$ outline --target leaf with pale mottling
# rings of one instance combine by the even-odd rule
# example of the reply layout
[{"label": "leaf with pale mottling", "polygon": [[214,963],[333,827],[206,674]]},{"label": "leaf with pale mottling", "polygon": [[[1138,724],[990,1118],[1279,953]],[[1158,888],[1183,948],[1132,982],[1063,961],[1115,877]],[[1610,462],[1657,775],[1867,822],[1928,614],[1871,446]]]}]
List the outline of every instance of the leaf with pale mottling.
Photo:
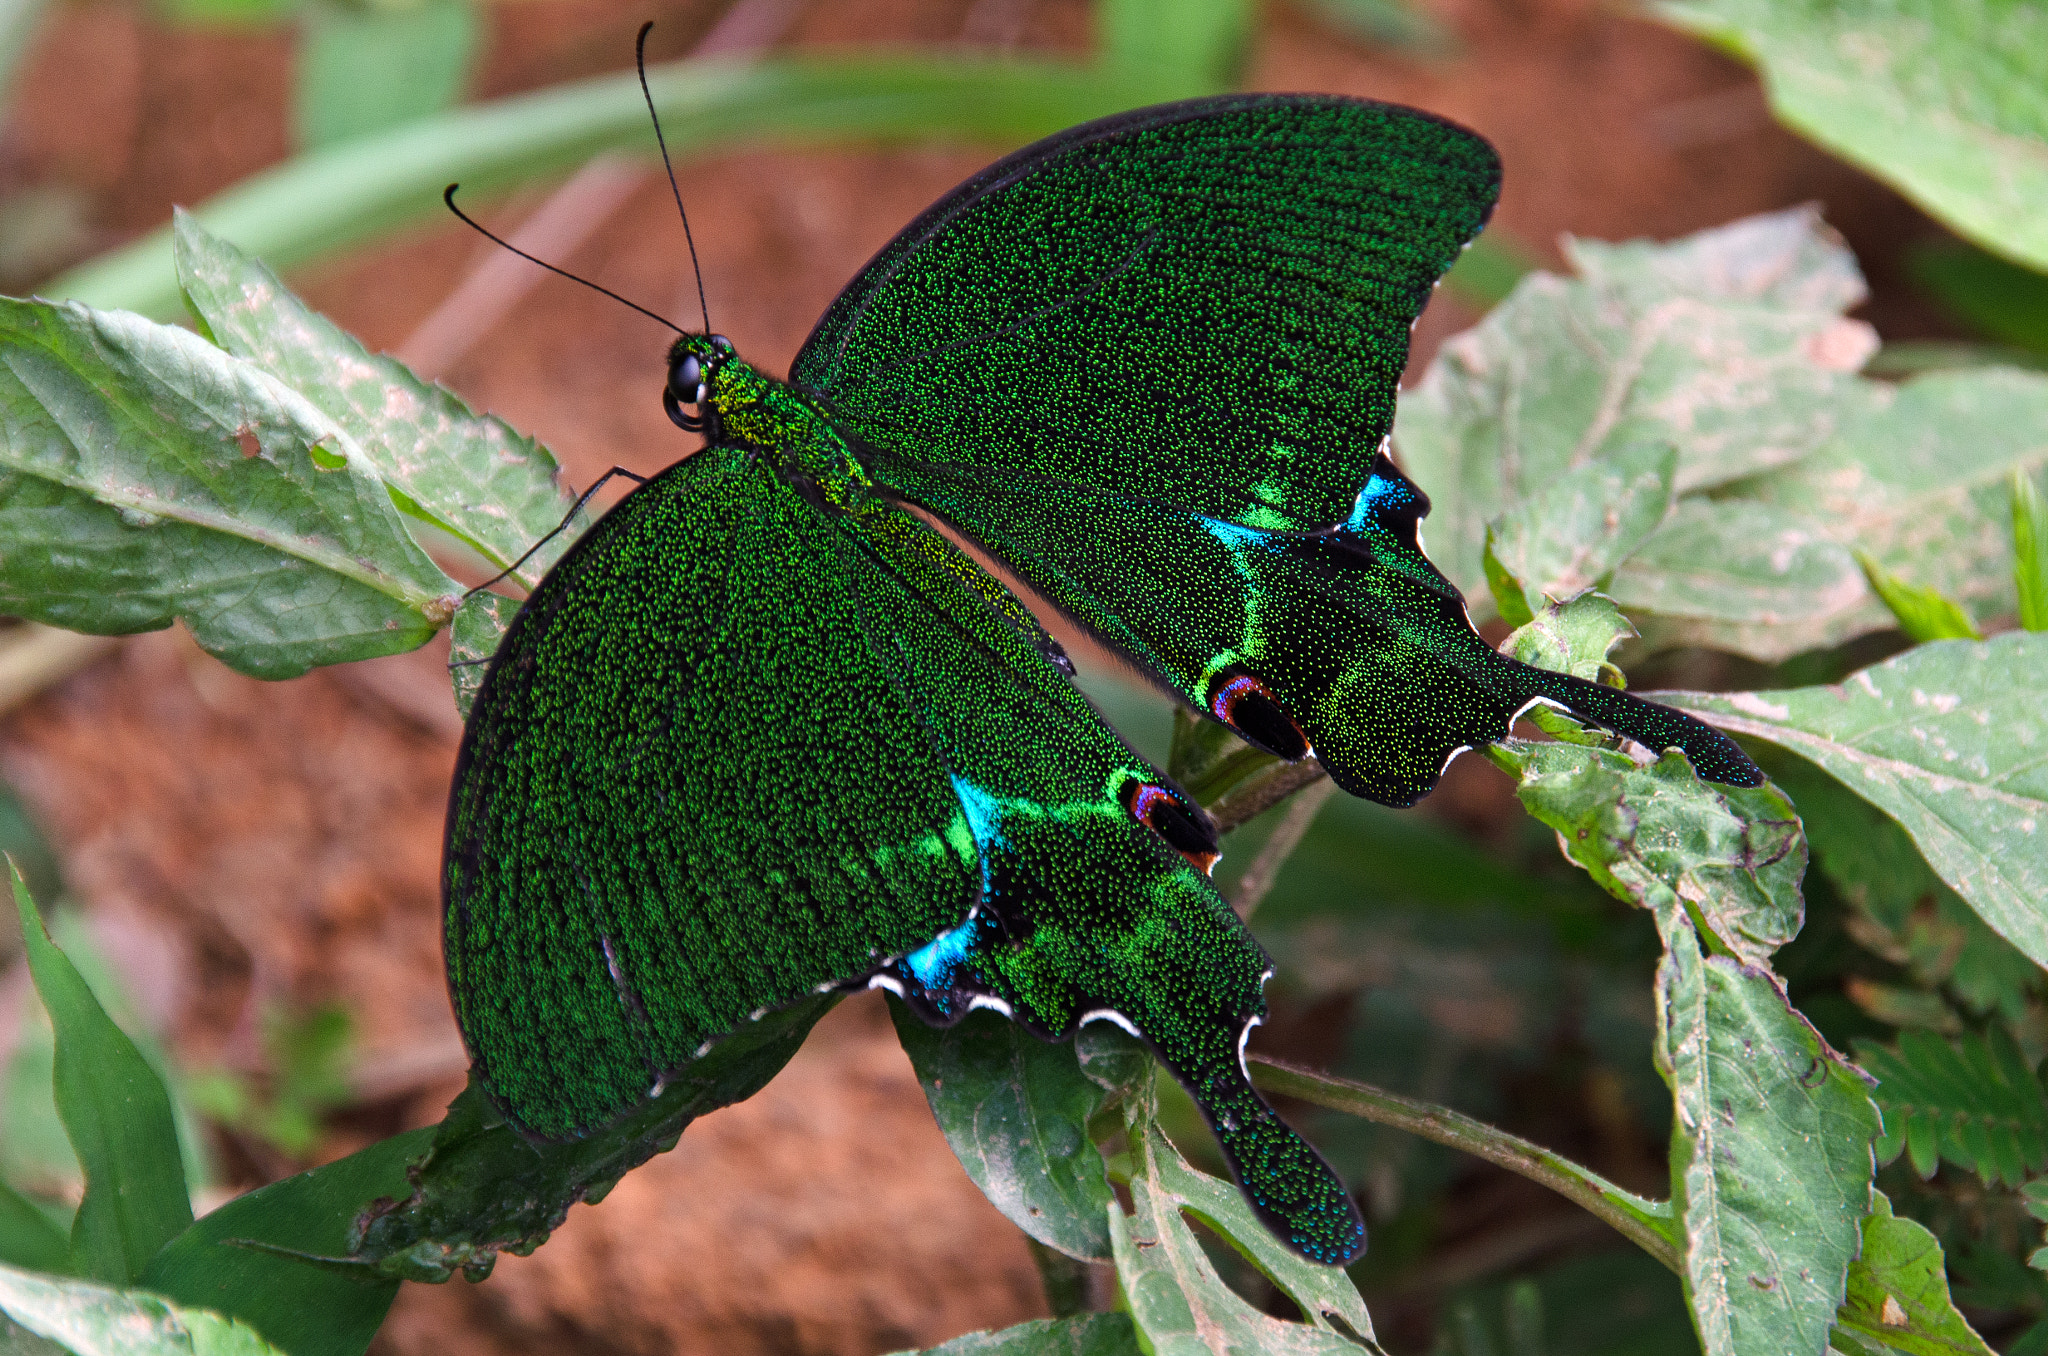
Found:
[{"label": "leaf with pale mottling", "polygon": [[1759,964],[1798,932],[1804,913],[1799,887],[1808,858],[1793,805],[1770,782],[1754,788],[1736,788],[1701,782],[1681,752],[1672,749],[1647,768],[1612,750],[1510,740],[1489,750],[1495,761],[1520,777],[1518,793],[1527,811],[1558,832],[1560,848],[1613,896],[1657,912],[1686,905],[1710,931],[1718,949]]},{"label": "leaf with pale mottling", "polygon": [[[558,466],[546,449],[495,417],[477,415],[451,391],[420,379],[393,357],[367,352],[359,342],[294,296],[265,265],[206,232],[194,217],[180,210],[174,221],[174,259],[187,304],[213,340],[227,352],[258,365],[290,386],[348,431],[385,481],[402,510],[451,534],[501,570],[556,529],[572,504],[558,482]],[[553,538],[522,566],[517,577],[531,587],[578,534],[572,529]]]},{"label": "leaf with pale mottling", "polygon": [[1417,388],[1402,398],[1394,437],[1406,470],[1429,492],[1435,508],[1428,522],[1438,564],[1469,596],[1480,593],[1483,525],[1570,472],[1650,442],[1678,448],[1677,491],[1684,494],[1799,461],[1835,433],[1842,393],[1876,345],[1868,327],[1841,314],[1863,294],[1852,259],[1808,208],[1744,220],[1667,245],[1569,243],[1579,280],[1532,274],[1481,325],[1445,343]]},{"label": "leaf with pale mottling", "polygon": [[452,613],[457,587],[411,539],[370,459],[346,430],[280,380],[181,329],[78,305],[0,300],[0,610],[76,630],[115,635],[160,628],[181,617],[201,645],[240,671],[267,678],[292,677],[310,667],[414,649]]},{"label": "leaf with pale mottling", "polygon": [[457,609],[451,624],[451,645],[449,670],[459,714],[466,719],[488,669],[488,662],[495,653],[520,606],[518,602],[493,593],[482,592],[467,595]]},{"label": "leaf with pale mottling", "polygon": [[1930,0],[1666,0],[1656,12],[1759,63],[1774,113],[1789,126],[1896,187],[1962,234],[2019,263],[2048,272],[2048,97],[2048,9],[2025,3],[1988,4]]},{"label": "leaf with pale mottling", "polygon": [[1813,518],[1769,504],[1743,499],[1688,498],[1681,503],[1664,525],[1614,575],[1607,588],[1618,604],[1640,619],[1644,635],[1657,645],[1688,644],[1727,649],[1767,659],[1779,659],[1813,646],[1832,620],[1870,601],[1869,590],[1852,554]]},{"label": "leaf with pale mottling", "polygon": [[[1083,1314],[1065,1318],[1033,1320],[1000,1330],[970,1333],[925,1351],[921,1356],[1140,1356],[1141,1350],[1128,1315],[1118,1314]],[[895,1356],[913,1356],[906,1351]]]},{"label": "leaf with pale mottling", "polygon": [[[208,1311],[177,1306],[147,1292],[119,1289],[0,1266],[0,1321],[9,1321],[71,1356],[285,1356],[251,1327]],[[0,1339],[9,1336],[6,1327],[0,1327]]]},{"label": "leaf with pale mottling", "polygon": [[[1675,445],[1651,443],[1618,450],[1613,455],[1570,470],[1506,511],[1488,526],[1488,547],[1498,567],[1512,576],[1521,591],[1520,607],[1533,615],[1547,601],[1572,597],[1598,584],[1653,533],[1671,510],[1678,455]],[[1490,577],[1503,617],[1512,617],[1511,600],[1501,602],[1498,581]]]},{"label": "leaf with pale mottling", "polygon": [[1926,861],[1990,926],[2039,964],[2048,964],[2048,633],[2011,632],[1984,642],[1948,641],[1922,646],[1858,673],[1840,685],[1739,694],[1671,693],[1659,697],[1734,733],[1760,738],[1807,759],[1896,820],[1910,834]]}]

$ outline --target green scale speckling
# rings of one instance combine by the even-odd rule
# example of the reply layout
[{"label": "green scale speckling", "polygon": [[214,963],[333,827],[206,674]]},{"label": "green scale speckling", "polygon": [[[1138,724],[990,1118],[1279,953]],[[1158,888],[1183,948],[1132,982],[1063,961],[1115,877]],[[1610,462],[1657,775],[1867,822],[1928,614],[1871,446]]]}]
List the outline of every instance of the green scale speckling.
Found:
[{"label": "green scale speckling", "polygon": [[1350,1196],[1315,1152],[1269,1110],[1245,1077],[1241,1042],[1262,1011],[1267,957],[1208,881],[1216,834],[1203,812],[1105,725],[1070,682],[1067,660],[1019,599],[902,503],[946,518],[1195,708],[1288,755],[1313,749],[1347,789],[1399,804],[1423,794],[1451,748],[1500,736],[1514,708],[1545,696],[1738,782],[1756,775],[1731,744],[1675,712],[1515,664],[1486,647],[1414,539],[1426,501],[1381,454],[1411,323],[1439,275],[1491,210],[1499,168],[1484,142],[1427,114],[1333,97],[1240,96],[1146,110],[1062,133],[977,175],[889,244],[837,300],[780,384],[706,336],[686,335],[671,352],[670,397],[696,407],[710,445],[629,495],[569,551],[524,605],[492,663],[467,727],[451,800],[445,877],[447,962],[456,1010],[482,1086],[531,1134],[570,1137],[607,1123],[714,1041],[757,1015],[826,988],[887,986],[935,1023],[992,1005],[1050,1040],[1103,1018],[1143,1037],[1202,1106],[1261,1218],[1305,1256],[1341,1263],[1364,1246]]}]

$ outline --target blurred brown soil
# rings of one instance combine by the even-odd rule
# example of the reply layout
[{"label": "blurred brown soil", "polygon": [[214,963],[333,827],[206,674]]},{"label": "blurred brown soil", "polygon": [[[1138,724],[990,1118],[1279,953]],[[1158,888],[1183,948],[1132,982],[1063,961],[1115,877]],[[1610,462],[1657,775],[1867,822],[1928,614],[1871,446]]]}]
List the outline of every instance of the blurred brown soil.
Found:
[{"label": "blurred brown soil", "polygon": [[[274,685],[234,676],[177,632],[145,636],[0,720],[0,772],[24,795],[60,849],[75,896],[100,917],[129,920],[178,964],[154,967],[173,1045],[188,1063],[257,1060],[256,1014],[268,1004],[343,1003],[355,1018],[373,1101],[338,1120],[324,1157],[435,1117],[462,1077],[438,962],[436,879],[440,822],[457,729],[437,649]],[[945,1148],[875,1001],[847,1003],[767,1092],[690,1128],[678,1149],[631,1176],[530,1259],[505,1258],[485,1285],[408,1286],[379,1345],[392,1356],[476,1356],[560,1351],[868,1353],[927,1343],[1044,1311],[1023,1238],[981,1199]],[[1339,39],[1289,6],[1272,5],[1249,72],[1255,88],[1334,90],[1418,104],[1462,120],[1499,144],[1508,170],[1500,229],[1553,265],[1558,234],[1669,236],[1815,198],[1859,253],[1878,293],[1867,314],[1891,338],[1939,334],[1941,325],[1900,283],[1901,249],[1933,228],[1898,197],[1771,125],[1751,74],[1702,46],[1592,0],[1431,0],[1461,49],[1436,63],[1386,57]],[[24,74],[0,144],[0,185],[61,184],[87,195],[99,249],[285,155],[290,42],[277,32],[189,31],[138,18],[130,6],[91,0],[55,12]],[[781,371],[836,288],[921,206],[988,158],[985,149],[740,153],[684,167],[714,320],[758,363]],[[687,450],[656,402],[665,331],[580,288],[548,281],[441,376],[473,402],[544,438],[579,487],[613,464],[649,473]],[[493,35],[479,89],[493,95],[624,66],[641,17],[660,20],[656,51],[681,52],[716,16],[708,4],[654,4],[629,12],[596,0],[526,0],[489,9]],[[376,347],[396,347],[490,247],[439,219],[293,279],[312,300]],[[560,262],[672,314],[692,311],[695,297],[665,187],[650,179],[591,241]],[[792,42],[949,41],[988,18],[992,0],[837,0],[806,6]],[[1429,809],[1483,832],[1516,814],[1504,781],[1477,759],[1461,760]],[[1073,48],[1088,31],[1079,3],[992,4],[1026,43]],[[1442,295],[1417,330],[1417,363],[1475,315]],[[286,1170],[253,1146],[228,1146],[237,1188]],[[533,194],[486,212],[508,226],[540,199]]]}]

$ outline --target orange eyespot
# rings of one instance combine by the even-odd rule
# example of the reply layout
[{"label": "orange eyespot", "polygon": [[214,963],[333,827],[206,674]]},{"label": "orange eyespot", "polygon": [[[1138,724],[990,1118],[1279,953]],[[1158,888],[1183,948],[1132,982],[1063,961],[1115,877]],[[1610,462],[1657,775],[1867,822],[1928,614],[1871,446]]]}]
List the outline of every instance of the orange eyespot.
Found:
[{"label": "orange eyespot", "polygon": [[1289,761],[1299,760],[1310,752],[1309,742],[1269,688],[1255,676],[1241,669],[1220,674],[1210,705],[1212,713],[1250,743]]},{"label": "orange eyespot", "polygon": [[1209,874],[1221,856],[1212,832],[1203,819],[1168,788],[1133,778],[1125,783],[1119,796],[1126,810],[1138,821],[1157,833],[1199,871]]}]

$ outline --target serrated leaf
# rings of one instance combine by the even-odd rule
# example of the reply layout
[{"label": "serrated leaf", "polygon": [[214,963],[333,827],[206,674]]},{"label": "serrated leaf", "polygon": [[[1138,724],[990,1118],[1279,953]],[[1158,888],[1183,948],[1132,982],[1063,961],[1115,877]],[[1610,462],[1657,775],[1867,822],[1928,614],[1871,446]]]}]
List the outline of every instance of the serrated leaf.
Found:
[{"label": "serrated leaf", "polygon": [[[1316,1265],[1284,1250],[1254,1218],[1235,1187],[1192,1170],[1158,1131],[1147,1124],[1134,1151],[1135,1169],[1129,1185],[1135,1211],[1128,1217],[1113,1203],[1107,1213],[1121,1293],[1144,1349],[1153,1356],[1219,1356],[1239,1352],[1271,1353],[1275,1356],[1358,1356],[1366,1347],[1332,1323],[1333,1317],[1366,1342],[1374,1339],[1364,1308],[1344,1271]],[[1182,1214],[1193,1211],[1220,1231],[1302,1309],[1309,1322],[1293,1324],[1258,1312],[1223,1284]]]},{"label": "serrated leaf", "polygon": [[1804,914],[1799,888],[1808,854],[1793,805],[1770,782],[1756,788],[1735,788],[1702,783],[1681,752],[1672,749],[1646,768],[1609,749],[1511,740],[1493,747],[1491,757],[1520,776],[1518,794],[1530,814],[1557,831],[1561,849],[1613,896],[1657,913],[1686,905],[1711,933],[1718,949],[1759,964],[1797,933]]},{"label": "serrated leaf", "polygon": [[1768,970],[1723,956],[1703,956],[1683,910],[1664,907],[1657,916],[1667,949],[1658,973],[1658,1064],[1673,1092],[1672,1179],[1686,1240],[1682,1274],[1706,1356],[1820,1352],[1846,1289],[1846,1273],[1861,1244],[1859,1223],[1870,1208],[1871,1144],[1880,1124],[1864,1085],[1790,1005]]},{"label": "serrated leaf", "polygon": [[[1652,534],[1672,509],[1679,451],[1671,444],[1648,443],[1619,449],[1611,455],[1566,472],[1505,511],[1487,527],[1487,546],[1497,567],[1519,582],[1523,610],[1533,615],[1547,601],[1569,598],[1597,585]],[[1491,568],[1488,579],[1498,602],[1501,591]],[[1512,620],[1514,614],[1502,606],[1501,615]]]},{"label": "serrated leaf", "polygon": [[1616,646],[1637,634],[1633,626],[1609,597],[1597,592],[1587,591],[1545,607],[1531,622],[1512,633],[1500,647],[1503,653],[1530,665],[1590,680],[1624,686],[1621,671],[1608,660]]},{"label": "serrated leaf", "polygon": [[821,995],[769,1014],[722,1039],[710,1052],[668,1076],[662,1091],[609,1126],[575,1141],[532,1145],[498,1115],[474,1085],[458,1097],[435,1132],[429,1154],[410,1171],[415,1190],[406,1200],[382,1202],[356,1221],[348,1256],[321,1259],[346,1272],[377,1278],[444,1281],[460,1270],[476,1280],[489,1272],[499,1251],[528,1252],[546,1239],[578,1201],[597,1199],[626,1172],[673,1146],[691,1119],[753,1095],[787,1063],[817,1020],[837,1002],[838,995]]},{"label": "serrated leaf", "polygon": [[347,1275],[297,1260],[297,1255],[332,1256],[346,1253],[356,1218],[379,1201],[405,1197],[412,1189],[406,1170],[429,1152],[436,1132],[429,1127],[388,1138],[344,1158],[239,1196],[200,1218],[153,1257],[138,1282],[178,1304],[209,1309],[250,1324],[296,1356],[362,1356],[380,1326],[399,1288],[398,1280],[377,1276]]},{"label": "serrated leaf", "polygon": [[[444,530],[478,552],[494,568],[503,569],[559,528],[573,501],[559,485],[559,467],[546,449],[495,417],[477,415],[454,393],[419,378],[393,357],[367,352],[359,342],[294,296],[265,265],[209,233],[181,209],[174,216],[173,254],[186,302],[209,336],[228,353],[256,364],[303,395],[348,432],[389,487],[400,510]],[[535,552],[514,576],[531,588],[577,536],[588,517],[580,519]]]},{"label": "serrated leaf", "polygon": [[1867,327],[1841,316],[1863,293],[1853,262],[1807,208],[1742,221],[1663,246],[1569,243],[1580,280],[1533,274],[1479,325],[1445,344],[1419,384],[1399,405],[1395,437],[1405,469],[1428,488],[1435,507],[1429,524],[1439,566],[1470,596],[1484,583],[1480,557],[1483,524],[1575,469],[1651,443],[1678,448],[1677,490],[1683,494],[1800,460],[1835,433],[1841,393],[1876,344]]},{"label": "serrated leaf", "polygon": [[161,1246],[191,1224],[192,1216],[169,1094],[131,1039],[113,1023],[71,963],[50,939],[21,877],[9,861],[8,866],[32,980],[55,1028],[55,1099],[58,1112],[85,1176],[86,1188],[72,1227],[71,1266],[77,1274],[118,1284],[131,1283]]},{"label": "serrated leaf", "polygon": [[[1000,1330],[970,1333],[925,1351],[921,1356],[1140,1356],[1141,1350],[1129,1317],[1121,1313],[1077,1315],[1069,1318],[1033,1320]],[[915,1356],[908,1351],[894,1356]]]},{"label": "serrated leaf", "polygon": [[1896,187],[1958,232],[2015,261],[2048,272],[2048,224],[2039,207],[2048,197],[2048,103],[2039,94],[2048,84],[2048,12],[2029,4],[1958,3],[1941,0],[1666,0],[1655,12],[1760,64],[1773,112],[1789,126]]},{"label": "serrated leaf", "polygon": [[1916,1221],[1896,1217],[1885,1194],[1872,1190],[1872,1211],[1861,1224],[1862,1253],[1849,1269],[1846,1297],[1837,1315],[1837,1323],[1851,1332],[1868,1336],[1907,1356],[1993,1356],[1992,1350],[1960,1314],[1951,1298],[1941,1247],[1934,1235]]},{"label": "serrated leaf", "polygon": [[[0,609],[76,630],[112,635],[159,628],[181,617],[202,646],[242,672],[278,679],[324,664],[402,651],[423,643],[451,612],[457,587],[406,534],[381,478],[347,432],[282,382],[183,330],[84,306],[0,299]],[[329,470],[315,462],[315,447],[340,460]]]},{"label": "serrated leaf", "polygon": [[147,1292],[112,1288],[83,1281],[39,1275],[0,1265],[0,1315],[73,1356],[286,1356],[253,1328],[204,1310],[177,1306]]},{"label": "serrated leaf", "polygon": [[476,45],[478,21],[471,0],[419,0],[405,4],[350,5],[329,0],[316,0],[303,8],[297,77],[293,84],[295,126],[302,147],[319,149],[385,130],[454,105],[464,90]]},{"label": "serrated leaf", "polygon": [[[1879,1082],[1872,1096],[1884,1113],[1886,1134],[1879,1151],[1883,1162],[1897,1157],[1914,1131],[1943,1158],[1979,1175],[1989,1185],[2017,1186],[2048,1165],[2048,1094],[2009,1036],[1996,1026],[1986,1035],[1966,1033],[1950,1042],[1928,1031],[1902,1031],[1895,1048],[1859,1043],[1857,1059]],[[1914,1166],[1928,1176],[1933,1164],[1916,1155]]]},{"label": "serrated leaf", "polygon": [[1659,698],[1733,732],[1763,739],[1808,760],[1896,820],[1912,838],[1926,861],[1992,928],[2039,964],[2048,964],[2048,635],[2014,631],[1983,642],[1950,641],[1922,646],[1858,673],[1840,685],[1744,694],[1665,693]]},{"label": "serrated leaf", "polygon": [[1015,1023],[989,1011],[974,1012],[952,1028],[933,1028],[892,998],[891,1017],[940,1128],[966,1172],[1000,1212],[1042,1244],[1083,1260],[1107,1260],[1111,1251],[1103,1209],[1114,1201],[1100,1155],[1089,1138],[1088,1123],[1108,1099],[1106,1090],[1082,1073],[1071,1042],[1049,1043],[1034,1038]]}]

